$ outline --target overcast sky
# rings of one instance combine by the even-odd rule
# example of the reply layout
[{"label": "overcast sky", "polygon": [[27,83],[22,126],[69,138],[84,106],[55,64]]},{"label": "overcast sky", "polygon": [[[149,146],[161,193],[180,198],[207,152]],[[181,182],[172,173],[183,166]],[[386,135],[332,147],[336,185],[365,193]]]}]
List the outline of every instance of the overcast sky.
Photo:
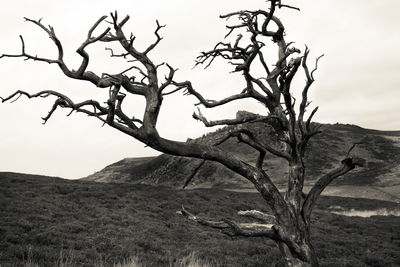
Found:
[{"label": "overcast sky", "polygon": [[[306,43],[310,48],[312,58],[324,54],[310,95],[314,106],[320,106],[316,121],[328,123],[338,122],[355,124],[368,128],[387,130],[400,130],[400,75],[400,58],[398,50],[400,46],[400,20],[398,14],[400,4],[398,0],[328,0],[305,0],[289,2],[300,7],[302,12],[292,11],[278,12],[287,29],[287,41],[295,41],[298,48],[303,49]],[[56,49],[44,32],[32,24],[24,22],[23,16],[35,19],[43,18],[42,23],[54,26],[56,33],[64,44],[66,63],[72,68],[77,68],[80,58],[75,52],[86,37],[87,31],[99,17],[117,9],[121,17],[127,14],[131,16],[130,23],[126,25],[126,31],[135,33],[137,46],[143,47],[154,40],[155,19],[168,26],[161,31],[164,38],[152,56],[154,63],[168,62],[179,70],[177,78],[181,80],[191,80],[197,89],[210,98],[219,98],[242,90],[238,76],[228,74],[230,70],[229,65],[221,63],[207,70],[199,68],[192,70],[194,59],[201,51],[209,49],[225,35],[225,20],[218,19],[218,15],[241,9],[253,9],[266,8],[265,0],[244,1],[238,0],[131,0],[105,1],[101,0],[71,1],[37,0],[16,0],[2,5],[0,12],[0,53],[20,53],[19,33],[24,36],[27,51],[38,56],[56,58]],[[46,115],[54,99],[27,100],[22,98],[14,103],[0,104],[0,170],[58,176],[66,178],[80,178],[99,170],[105,166],[126,157],[136,157],[154,155],[158,153],[129,137],[106,126],[102,127],[99,121],[76,113],[67,118],[67,110],[59,110],[46,125],[42,125],[41,117]],[[104,101],[107,91],[96,88],[89,83],[67,79],[56,66],[16,58],[0,60],[0,96],[6,96],[19,89],[31,92],[47,89],[59,90],[76,100],[97,99]],[[195,98],[178,94],[165,100],[158,126],[161,135],[178,140],[199,136],[207,130],[191,118]],[[92,55],[89,69],[99,74],[105,72],[114,73],[122,69],[118,61],[110,60],[103,44],[99,44],[87,50]],[[213,111],[203,111],[210,118],[233,117],[237,109],[248,109],[260,113],[265,111],[251,102],[244,102]],[[131,110],[140,116],[144,101],[140,98],[131,101]]]}]

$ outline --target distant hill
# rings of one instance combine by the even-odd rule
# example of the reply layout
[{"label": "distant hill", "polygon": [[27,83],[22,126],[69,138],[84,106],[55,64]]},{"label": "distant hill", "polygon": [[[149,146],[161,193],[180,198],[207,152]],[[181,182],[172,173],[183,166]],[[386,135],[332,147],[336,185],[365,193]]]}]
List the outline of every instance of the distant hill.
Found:
[{"label": "distant hill", "polygon": [[[310,142],[308,152],[305,159],[306,165],[306,183],[315,181],[319,176],[338,166],[353,143],[363,140],[364,144],[353,150],[352,155],[366,159],[368,163],[367,167],[358,169],[337,180],[335,184],[350,185],[367,185],[388,186],[400,184],[400,131],[384,131],[365,129],[355,125],[341,124],[327,124],[322,126],[323,132],[313,138]],[[186,180],[201,161],[196,159],[172,156],[164,154],[156,157],[138,158],[127,158],[110,165],[100,171],[82,179],[98,182],[156,184],[174,186],[182,186]],[[212,162],[206,162],[194,177],[190,186],[195,187],[249,187],[249,182],[220,164]],[[253,149],[244,144],[238,143],[236,139],[232,138],[220,146],[225,150],[235,153],[238,158],[255,163],[258,153]],[[283,184],[286,180],[287,168],[284,160],[268,155],[264,167],[277,184]],[[246,125],[258,134],[264,141],[279,147],[279,143],[268,127],[260,123],[253,123]],[[212,143],[233,128],[228,126],[191,141]]]},{"label": "distant hill", "polygon": [[20,181],[25,179],[34,180],[38,182],[45,182],[49,183],[57,181],[64,181],[65,179],[58,177],[49,176],[32,174],[19,173],[11,172],[0,172],[0,179],[7,179],[11,181],[12,182],[20,182]]}]

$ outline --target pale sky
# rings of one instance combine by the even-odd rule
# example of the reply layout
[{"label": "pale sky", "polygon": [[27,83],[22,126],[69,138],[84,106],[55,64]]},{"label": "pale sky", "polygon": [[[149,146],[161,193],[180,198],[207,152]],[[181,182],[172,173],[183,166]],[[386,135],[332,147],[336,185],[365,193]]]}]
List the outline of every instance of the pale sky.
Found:
[{"label": "pale sky", "polygon": [[[306,43],[311,50],[310,61],[321,54],[325,55],[316,74],[316,81],[310,94],[314,106],[321,107],[314,119],[319,122],[332,123],[338,122],[355,124],[368,128],[387,130],[400,130],[400,58],[398,50],[400,46],[400,20],[398,14],[400,4],[398,0],[328,0],[293,0],[289,2],[301,8],[301,12],[293,11],[276,12],[286,26],[286,41],[295,41],[298,48],[303,49]],[[131,19],[124,29],[135,34],[137,46],[144,47],[154,40],[155,19],[168,26],[160,32],[165,38],[151,55],[154,62],[167,62],[179,69],[177,80],[191,80],[196,88],[209,98],[219,98],[242,91],[240,77],[229,74],[230,66],[221,62],[207,70],[199,68],[192,70],[195,58],[201,51],[210,49],[225,36],[225,21],[218,18],[220,14],[243,9],[257,9],[266,7],[265,0],[221,0],[215,1],[201,0],[85,0],[60,1],[48,0],[16,0],[2,5],[0,12],[0,53],[20,53],[19,34],[24,36],[27,51],[42,57],[56,57],[56,49],[44,32],[32,24],[24,22],[23,16],[35,19],[43,18],[42,23],[52,25],[64,45],[66,62],[72,68],[77,68],[81,58],[75,51],[86,38],[87,31],[98,18],[117,9],[121,17],[129,14]],[[115,130],[101,124],[98,120],[79,114],[66,117],[68,110],[59,110],[44,126],[41,119],[50,109],[54,99],[41,99],[29,100],[21,97],[17,102],[0,104],[0,171],[8,171],[58,176],[66,178],[78,178],[86,176],[122,158],[157,155],[157,152]],[[105,100],[106,91],[96,88],[89,83],[66,78],[56,66],[40,62],[24,61],[20,58],[0,59],[0,95],[4,97],[19,89],[33,93],[45,89],[59,90],[76,101],[87,99]],[[161,135],[176,140],[197,137],[208,130],[191,118],[194,108],[195,98],[178,94],[165,100],[158,126]],[[113,73],[123,70],[118,60],[111,60],[101,43],[87,49],[92,58],[89,69],[100,75],[104,72]],[[252,102],[243,102],[215,110],[202,110],[209,119],[233,118],[238,109],[246,109],[260,113],[266,111]],[[132,110],[137,116],[141,114],[143,99],[131,100]],[[296,84],[300,85],[304,77],[300,77]]]}]

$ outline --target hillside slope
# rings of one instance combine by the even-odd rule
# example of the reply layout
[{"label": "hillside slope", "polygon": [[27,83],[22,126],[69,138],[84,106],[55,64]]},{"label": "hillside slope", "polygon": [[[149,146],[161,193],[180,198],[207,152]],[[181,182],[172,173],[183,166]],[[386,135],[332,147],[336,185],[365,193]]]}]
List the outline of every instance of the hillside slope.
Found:
[{"label": "hillside slope", "polygon": [[[400,184],[400,131],[382,131],[366,129],[353,125],[336,124],[332,125],[327,124],[322,127],[323,132],[313,138],[310,142],[308,152],[305,159],[306,165],[306,184],[315,181],[318,177],[339,165],[353,143],[363,140],[364,144],[353,150],[352,156],[361,157],[367,160],[368,167],[360,168],[337,180],[335,184],[350,185],[364,185],[391,186]],[[163,154],[157,157],[139,158],[127,158],[106,167],[102,170],[82,179],[93,181],[103,182],[124,183],[158,184],[174,186],[182,186],[201,161],[197,159],[178,157]],[[197,187],[222,186],[246,187],[250,184],[244,179],[218,163],[206,162],[200,169],[192,181],[191,186]],[[281,184],[286,181],[287,165],[285,161],[268,154],[264,167],[277,184]],[[236,139],[231,139],[221,145],[224,150],[232,152],[240,159],[255,163],[258,153],[253,149],[243,144],[238,143]],[[272,144],[279,149],[279,144],[269,128],[262,124],[253,123],[247,126],[256,131],[258,136],[262,136],[264,141]],[[226,134],[233,127],[226,127],[191,141],[212,143]]]}]

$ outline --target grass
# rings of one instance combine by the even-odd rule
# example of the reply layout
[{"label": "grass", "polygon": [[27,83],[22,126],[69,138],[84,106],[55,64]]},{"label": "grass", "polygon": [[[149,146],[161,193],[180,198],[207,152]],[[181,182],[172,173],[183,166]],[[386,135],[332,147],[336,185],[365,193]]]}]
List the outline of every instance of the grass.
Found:
[{"label": "grass", "polygon": [[[112,266],[118,263],[123,264],[139,261],[140,266],[180,266],[197,260],[210,266],[282,266],[279,253],[273,242],[262,238],[253,238],[229,237],[217,230],[209,229],[188,220],[175,212],[183,205],[194,213],[211,217],[241,220],[236,214],[237,210],[256,209],[269,212],[258,194],[231,192],[214,189],[191,190],[185,191],[172,189],[167,187],[125,184],[106,184],[58,179],[49,177],[33,176],[0,172],[0,266],[7,266],[48,266]],[[400,244],[400,218],[392,216],[374,216],[370,218],[347,217],[327,212],[329,206],[337,205],[350,209],[400,208],[396,203],[370,200],[332,197],[322,197],[313,218],[312,239],[322,266],[400,266],[399,248]],[[196,255],[189,256],[196,250]]]},{"label": "grass", "polygon": [[[191,252],[189,255],[185,256],[182,259],[176,260],[173,264],[172,259],[168,267],[210,267],[215,266],[205,261],[200,259],[195,252]],[[71,253],[71,249],[68,255],[64,256],[62,248],[60,251],[59,258],[57,258],[53,265],[55,267],[72,267],[76,266],[73,253]],[[114,267],[144,267],[148,266],[140,260],[139,256],[130,256],[129,258],[125,259],[121,262],[115,263],[111,265]],[[32,254],[32,247],[28,247],[27,259],[22,262],[22,267],[39,267],[39,264],[35,262],[35,260]],[[92,263],[92,265],[98,267],[102,267],[106,266],[101,258],[96,262]]]},{"label": "grass", "polygon": [[145,266],[141,264],[140,261],[139,257],[136,256],[132,256],[125,260],[124,260],[120,263],[114,264],[113,267],[143,267]]}]

